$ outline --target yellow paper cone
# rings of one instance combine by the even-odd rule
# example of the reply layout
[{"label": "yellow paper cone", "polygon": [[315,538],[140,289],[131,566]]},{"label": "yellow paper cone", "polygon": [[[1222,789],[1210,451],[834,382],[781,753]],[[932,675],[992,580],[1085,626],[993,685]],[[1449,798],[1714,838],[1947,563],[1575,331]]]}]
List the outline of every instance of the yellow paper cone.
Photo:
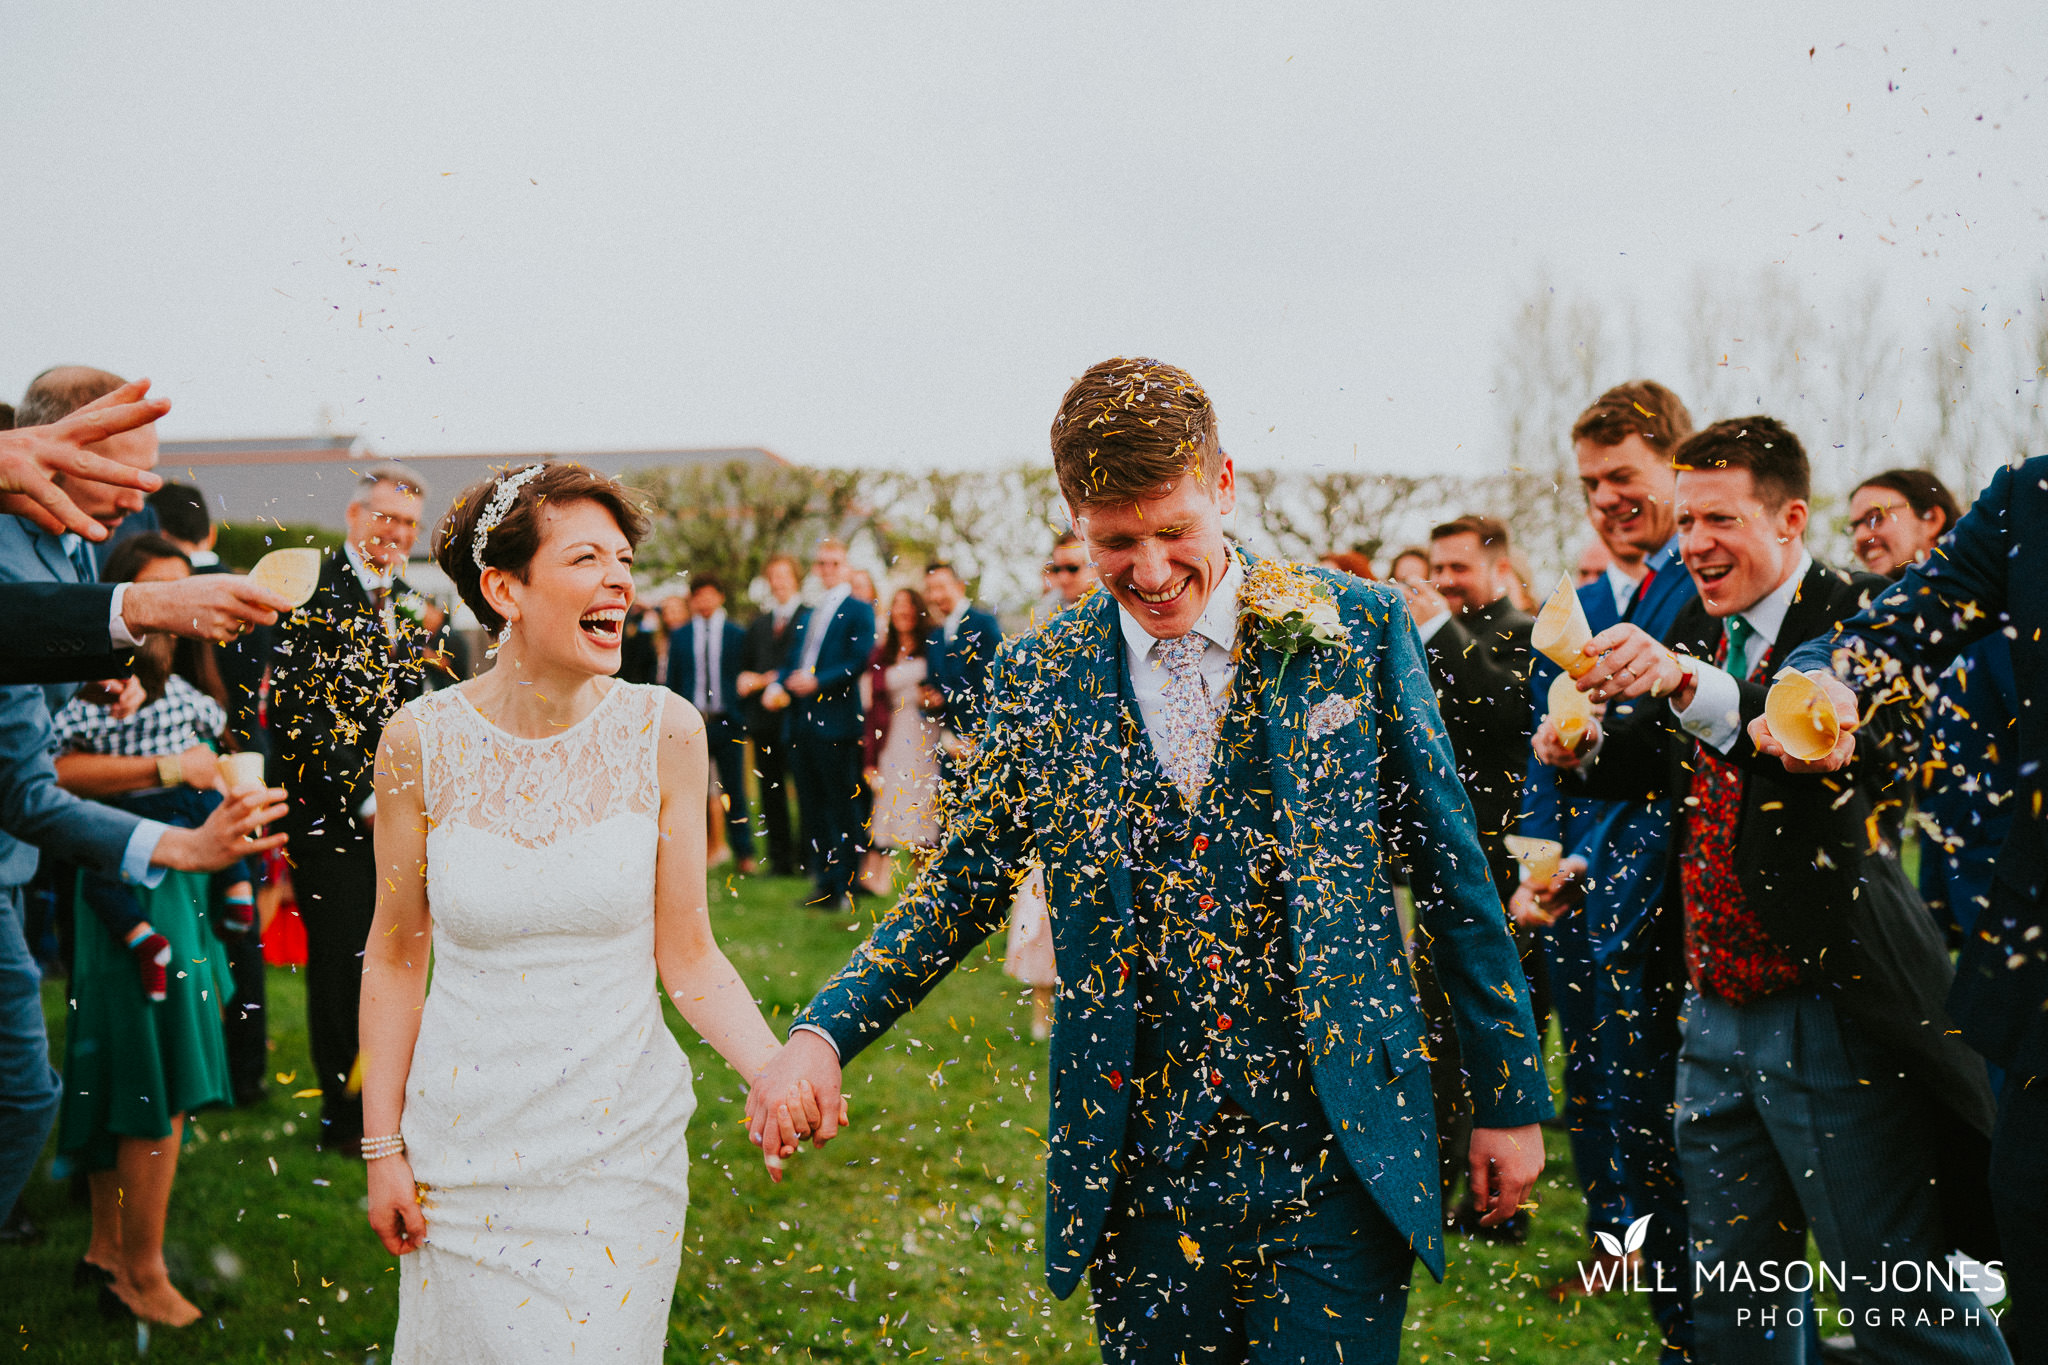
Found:
[{"label": "yellow paper cone", "polygon": [[1521,865],[1524,880],[1535,885],[1546,885],[1555,878],[1564,852],[1563,845],[1556,840],[1510,835],[1504,838],[1505,846]]},{"label": "yellow paper cone", "polygon": [[1840,735],[1840,724],[1833,702],[1814,680],[1796,671],[1788,669],[1781,672],[1766,696],[1765,714],[1770,732],[1793,758],[1808,762],[1817,761],[1832,752]]},{"label": "yellow paper cone", "polygon": [[260,586],[290,600],[294,608],[305,605],[317,588],[321,564],[321,551],[309,547],[272,550],[260,558],[249,574],[250,579]]},{"label": "yellow paper cone", "polygon": [[1589,622],[1569,576],[1561,576],[1558,585],[1542,608],[1532,629],[1531,644],[1574,678],[1581,676],[1593,667],[1595,661],[1583,653],[1583,648],[1592,638]]},{"label": "yellow paper cone", "polygon": [[1570,674],[1560,674],[1553,680],[1548,693],[1548,715],[1561,741],[1569,748],[1576,749],[1592,725],[1595,715],[1593,703],[1587,695],[1579,690]]},{"label": "yellow paper cone", "polygon": [[219,763],[229,791],[233,792],[263,785],[264,776],[264,755],[259,751],[243,751],[219,756]]}]

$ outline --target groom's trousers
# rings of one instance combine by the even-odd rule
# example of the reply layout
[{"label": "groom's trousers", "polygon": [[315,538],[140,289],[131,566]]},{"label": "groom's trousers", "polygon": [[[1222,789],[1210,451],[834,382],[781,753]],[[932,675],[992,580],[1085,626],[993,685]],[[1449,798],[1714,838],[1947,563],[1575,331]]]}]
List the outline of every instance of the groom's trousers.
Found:
[{"label": "groom's trousers", "polygon": [[1132,1155],[1089,1275],[1100,1349],[1106,1362],[1252,1362],[1268,1365],[1392,1365],[1399,1354],[1413,1255],[1327,1134],[1259,1127],[1245,1112],[1222,1113],[1179,1170]]},{"label": "groom's trousers", "polygon": [[293,889],[307,936],[306,998],[312,1058],[322,1093],[321,1146],[353,1154],[363,1134],[361,1096],[348,1094],[347,1081],[357,1056],[362,960],[375,910],[376,869],[369,830],[358,830],[346,842],[314,841],[292,848]]}]

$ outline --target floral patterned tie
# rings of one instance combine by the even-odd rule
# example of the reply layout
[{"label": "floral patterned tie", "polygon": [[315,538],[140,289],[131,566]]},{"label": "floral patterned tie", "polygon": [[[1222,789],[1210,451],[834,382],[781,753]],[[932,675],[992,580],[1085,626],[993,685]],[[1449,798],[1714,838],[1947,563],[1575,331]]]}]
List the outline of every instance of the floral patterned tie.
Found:
[{"label": "floral patterned tie", "polygon": [[1205,781],[1223,713],[1223,702],[1211,696],[1199,667],[1210,642],[1195,630],[1175,639],[1156,642],[1152,654],[1168,676],[1161,693],[1161,732],[1154,740],[1166,773],[1193,806]]}]

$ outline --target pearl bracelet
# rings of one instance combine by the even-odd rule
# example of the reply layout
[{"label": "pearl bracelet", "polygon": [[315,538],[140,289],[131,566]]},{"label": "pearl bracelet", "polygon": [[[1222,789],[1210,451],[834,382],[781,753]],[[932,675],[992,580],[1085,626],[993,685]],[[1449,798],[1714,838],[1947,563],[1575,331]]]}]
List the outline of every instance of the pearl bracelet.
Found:
[{"label": "pearl bracelet", "polygon": [[394,1134],[380,1137],[367,1137],[361,1140],[362,1157],[366,1161],[402,1154],[406,1149],[402,1135]]}]

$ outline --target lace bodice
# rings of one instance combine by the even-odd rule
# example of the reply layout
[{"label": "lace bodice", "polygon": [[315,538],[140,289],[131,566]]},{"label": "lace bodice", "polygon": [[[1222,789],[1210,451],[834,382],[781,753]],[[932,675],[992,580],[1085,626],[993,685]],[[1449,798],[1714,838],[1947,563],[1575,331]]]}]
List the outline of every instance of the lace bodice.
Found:
[{"label": "lace bodice", "polygon": [[508,734],[485,719],[458,687],[429,694],[408,707],[420,723],[424,800],[431,830],[458,823],[533,848],[542,848],[574,832],[625,814],[658,815],[658,733],[667,690],[617,683],[588,715],[556,736],[530,740]]}]

